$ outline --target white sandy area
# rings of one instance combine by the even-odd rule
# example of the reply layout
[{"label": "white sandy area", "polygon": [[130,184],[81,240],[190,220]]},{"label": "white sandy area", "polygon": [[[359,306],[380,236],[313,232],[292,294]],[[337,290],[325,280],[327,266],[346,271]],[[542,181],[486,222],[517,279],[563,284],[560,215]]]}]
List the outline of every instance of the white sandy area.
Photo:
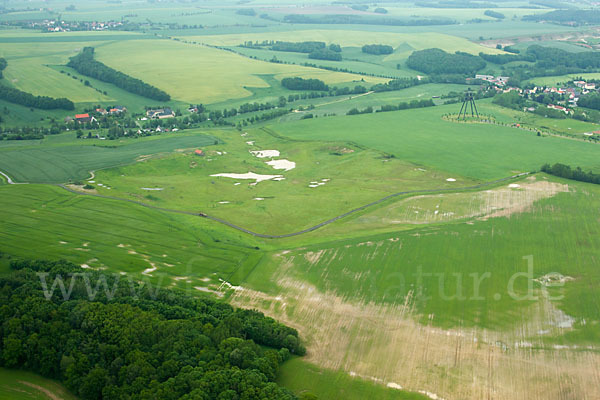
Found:
[{"label": "white sandy area", "polygon": [[518,188],[521,186],[518,184],[516,184],[512,183],[514,184],[509,184],[508,187],[511,188]]},{"label": "white sandy area", "polygon": [[259,158],[278,157],[281,153],[277,150],[262,150],[258,151],[251,151],[251,153],[255,156]]},{"label": "white sandy area", "polygon": [[454,182],[457,180],[453,178],[447,178],[446,181],[450,182]]},{"label": "white sandy area", "polygon": [[164,189],[162,188],[149,188],[143,187],[140,189],[148,191],[161,191]]},{"label": "white sandy area", "polygon": [[248,172],[244,174],[236,173],[222,173],[210,175],[210,176],[215,177],[225,177],[235,179],[253,179],[258,183],[262,181],[269,180],[282,177],[282,175],[265,175],[257,174],[252,172]]},{"label": "white sandy area", "polygon": [[276,169],[288,171],[295,168],[296,164],[295,162],[290,161],[286,159],[281,159],[277,160],[272,160],[265,163]]}]

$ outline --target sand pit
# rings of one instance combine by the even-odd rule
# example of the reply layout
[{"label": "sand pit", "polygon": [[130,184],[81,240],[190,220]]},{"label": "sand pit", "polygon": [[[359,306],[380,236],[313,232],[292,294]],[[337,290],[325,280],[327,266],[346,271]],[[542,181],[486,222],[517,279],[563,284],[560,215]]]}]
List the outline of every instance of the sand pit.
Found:
[{"label": "sand pit", "polygon": [[295,168],[296,164],[295,162],[290,161],[286,159],[281,159],[277,160],[272,160],[265,163],[276,169],[288,171]]},{"label": "sand pit", "polygon": [[257,157],[260,158],[278,157],[281,153],[277,150],[262,150],[258,151],[251,151],[252,154]]},{"label": "sand pit", "polygon": [[270,180],[277,178],[281,178],[283,175],[265,175],[257,174],[252,172],[248,172],[244,174],[234,173],[222,173],[210,175],[210,176],[215,177],[225,177],[235,179],[250,179],[255,180],[255,183],[260,183],[261,181]]},{"label": "sand pit", "polygon": [[255,199],[253,200],[262,201],[266,199],[260,197],[256,197],[257,198],[253,198]]},{"label": "sand pit", "polygon": [[447,178],[446,181],[449,182],[456,182],[456,179],[452,178]]}]

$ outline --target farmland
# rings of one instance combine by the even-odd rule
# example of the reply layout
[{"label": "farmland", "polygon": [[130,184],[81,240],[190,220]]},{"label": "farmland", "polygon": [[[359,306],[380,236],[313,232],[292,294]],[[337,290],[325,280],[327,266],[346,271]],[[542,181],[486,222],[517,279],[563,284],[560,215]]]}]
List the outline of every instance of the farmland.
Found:
[{"label": "farmland", "polygon": [[[600,187],[581,178],[600,174],[600,112],[577,99],[598,96],[593,85],[572,85],[566,90],[532,90],[533,85],[558,87],[579,76],[591,83],[600,78],[597,26],[578,22],[559,24],[530,22],[522,17],[552,11],[557,4],[416,2],[379,4],[306,1],[186,2],[86,1],[6,1],[0,17],[0,59],[6,59],[0,84],[37,96],[71,99],[76,109],[42,109],[6,95],[0,102],[0,278],[20,279],[35,270],[16,271],[22,259],[67,260],[75,270],[141,285],[153,296],[159,287],[171,289],[160,304],[131,297],[104,307],[131,306],[143,317],[156,307],[156,327],[171,324],[161,348],[151,346],[153,335],[136,338],[125,320],[122,328],[148,352],[120,360],[114,346],[121,336],[111,331],[106,342],[84,340],[96,328],[121,329],[119,324],[92,322],[77,334],[101,355],[84,360],[78,352],[57,353],[41,362],[52,365],[51,374],[29,360],[37,343],[19,341],[39,326],[22,316],[2,314],[0,349],[0,368],[0,383],[0,398],[74,399],[59,382],[82,399],[114,398],[128,390],[131,398],[161,398],[184,390],[193,398],[254,398],[240,388],[250,382],[269,382],[264,398],[285,387],[285,399],[467,399],[563,400],[600,398],[600,271]],[[298,338],[279,329],[271,336],[254,336],[264,325],[224,315],[230,306],[261,312],[298,331]],[[85,47],[94,47],[94,59],[113,69],[112,79],[94,79],[65,65]],[[471,89],[481,117],[456,118],[466,91]],[[559,65],[550,52],[536,58],[526,51],[533,44],[574,53]],[[406,63],[413,53],[436,48],[447,52],[437,60]],[[151,85],[169,94],[162,102],[127,90]],[[78,325],[81,304],[70,307],[56,300],[57,314],[72,313],[68,325]],[[219,397],[195,379],[210,377],[214,384],[231,387]],[[567,164],[574,173],[565,179],[542,164]],[[19,300],[9,283],[0,291],[12,308]],[[208,300],[210,312],[198,317],[195,300]],[[182,335],[197,348],[184,349],[175,342]],[[129,86],[117,83],[119,73],[129,76]],[[252,352],[267,358],[249,362]],[[71,378],[76,371],[88,386]],[[577,4],[564,3],[577,16]],[[233,375],[218,375],[224,365]]]}]

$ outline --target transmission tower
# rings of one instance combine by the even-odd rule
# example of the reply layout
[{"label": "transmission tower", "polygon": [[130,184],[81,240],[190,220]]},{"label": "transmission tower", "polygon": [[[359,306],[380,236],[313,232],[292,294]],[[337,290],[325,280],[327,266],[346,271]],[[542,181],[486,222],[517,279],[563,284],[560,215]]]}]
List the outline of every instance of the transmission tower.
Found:
[{"label": "transmission tower", "polygon": [[469,106],[470,108],[470,112],[472,117],[478,116],[476,117],[479,118],[479,115],[476,106],[474,98],[474,94],[468,89],[465,93],[464,99],[460,110],[458,115],[458,119],[461,119],[461,114],[465,121],[467,117]]}]

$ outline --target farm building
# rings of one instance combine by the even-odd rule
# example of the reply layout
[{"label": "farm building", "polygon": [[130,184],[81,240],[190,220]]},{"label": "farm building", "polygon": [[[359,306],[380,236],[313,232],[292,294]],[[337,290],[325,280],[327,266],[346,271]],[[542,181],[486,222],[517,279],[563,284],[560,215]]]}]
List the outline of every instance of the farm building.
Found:
[{"label": "farm building", "polygon": [[78,123],[83,123],[96,121],[96,119],[88,113],[84,113],[86,114],[76,114],[75,117],[75,121],[80,122]]},{"label": "farm building", "polygon": [[116,114],[122,113],[127,111],[127,109],[125,107],[121,106],[115,106],[109,110],[109,113],[113,115]]},{"label": "farm building", "polygon": [[198,149],[196,150],[195,150],[194,154],[199,156],[203,156],[206,154],[202,151],[204,150]]},{"label": "farm building", "polygon": [[162,119],[171,118],[175,117],[175,114],[171,108],[165,108],[163,109],[156,109],[148,110],[146,113],[147,117],[153,119]]},{"label": "farm building", "polygon": [[108,112],[107,113],[106,109],[102,108],[97,108],[95,111],[100,114],[102,115],[106,115]]}]

